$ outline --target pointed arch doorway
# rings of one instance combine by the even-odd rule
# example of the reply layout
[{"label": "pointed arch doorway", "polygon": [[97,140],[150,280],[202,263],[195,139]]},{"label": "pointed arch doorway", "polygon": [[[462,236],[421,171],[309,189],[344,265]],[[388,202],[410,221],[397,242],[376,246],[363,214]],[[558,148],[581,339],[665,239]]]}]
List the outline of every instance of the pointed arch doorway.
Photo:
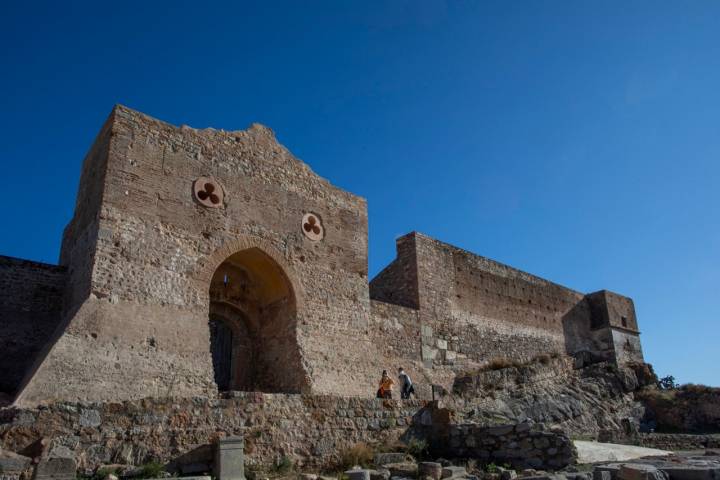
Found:
[{"label": "pointed arch doorway", "polygon": [[215,270],[210,283],[209,333],[214,377],[219,391],[255,391],[271,393],[299,393],[306,385],[306,379],[301,365],[296,330],[297,308],[293,287],[284,271],[272,257],[259,248],[251,247],[237,252],[226,258]]}]

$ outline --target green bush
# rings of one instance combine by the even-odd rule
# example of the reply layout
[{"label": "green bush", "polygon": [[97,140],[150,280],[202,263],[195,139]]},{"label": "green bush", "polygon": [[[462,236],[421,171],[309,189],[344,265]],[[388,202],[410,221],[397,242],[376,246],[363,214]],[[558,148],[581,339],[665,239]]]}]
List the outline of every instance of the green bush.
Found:
[{"label": "green bush", "polygon": [[157,461],[150,461],[141,466],[139,475],[135,478],[142,479],[153,478],[157,478],[161,477],[164,472],[164,465]]},{"label": "green bush", "polygon": [[408,442],[406,449],[406,452],[414,457],[419,460],[423,459],[427,456],[429,447],[427,442],[423,439],[411,438]]}]

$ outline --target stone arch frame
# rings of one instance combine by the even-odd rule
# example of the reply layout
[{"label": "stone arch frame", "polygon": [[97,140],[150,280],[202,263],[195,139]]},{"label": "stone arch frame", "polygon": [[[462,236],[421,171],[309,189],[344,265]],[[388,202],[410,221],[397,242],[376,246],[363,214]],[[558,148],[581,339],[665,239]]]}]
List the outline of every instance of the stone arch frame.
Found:
[{"label": "stone arch frame", "polygon": [[[231,240],[224,243],[201,263],[195,276],[195,288],[203,305],[207,306],[209,318],[211,308],[210,287],[215,272],[228,258],[239,252],[250,249],[258,249],[276,264],[279,272],[287,283],[294,306],[295,321],[292,326],[297,340],[297,349],[299,374],[303,377],[300,383],[299,393],[310,393],[312,382],[307,369],[298,335],[298,323],[303,314],[305,307],[302,285],[294,268],[285,258],[282,253],[269,242],[261,238],[247,235],[240,235]],[[242,308],[237,310],[242,312]]]},{"label": "stone arch frame", "polygon": [[208,287],[216,270],[227,258],[240,251],[256,247],[273,260],[280,268],[288,283],[295,302],[297,311],[304,311],[303,291],[297,275],[294,269],[280,252],[269,242],[258,237],[242,235],[230,241],[226,242],[206,259],[201,265],[196,276],[196,289],[203,303],[209,305],[209,294]]}]

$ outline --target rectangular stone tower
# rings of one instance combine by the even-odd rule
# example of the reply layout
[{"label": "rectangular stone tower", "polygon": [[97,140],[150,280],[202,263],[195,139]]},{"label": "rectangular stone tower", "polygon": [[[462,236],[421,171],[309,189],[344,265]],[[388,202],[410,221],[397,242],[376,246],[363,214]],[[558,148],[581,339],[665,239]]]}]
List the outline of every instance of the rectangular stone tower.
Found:
[{"label": "rectangular stone tower", "polygon": [[236,132],[175,127],[118,105],[106,122],[84,162],[74,217],[65,230],[60,264],[68,269],[61,326],[22,384],[16,403],[33,404],[55,400],[112,400],[159,396],[212,395],[220,381],[225,387],[273,391],[362,394],[351,387],[369,384],[367,325],[369,308],[367,281],[367,213],[365,200],[332,186],[279,144],[270,130],[260,125]]}]

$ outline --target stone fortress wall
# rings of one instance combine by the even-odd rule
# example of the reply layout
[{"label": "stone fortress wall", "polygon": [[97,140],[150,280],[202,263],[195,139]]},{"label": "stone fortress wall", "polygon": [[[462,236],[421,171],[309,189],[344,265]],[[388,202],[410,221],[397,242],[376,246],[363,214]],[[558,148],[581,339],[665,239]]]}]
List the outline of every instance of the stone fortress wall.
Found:
[{"label": "stone fortress wall", "polygon": [[[413,339],[414,348],[405,347],[402,351],[410,354],[422,368],[431,371],[433,381],[449,388],[455,373],[500,358],[527,361],[544,354],[566,354],[592,360],[616,360],[621,363],[643,362],[632,299],[604,290],[587,295],[414,232],[398,239],[396,259],[370,282],[371,307],[374,316],[387,317],[388,303],[395,306],[394,322],[404,325],[415,325],[414,336],[405,334],[404,339]],[[414,310],[417,321],[408,313],[407,309]],[[398,345],[390,345],[389,350],[397,349]]]},{"label": "stone fortress wall", "polygon": [[0,268],[0,283],[14,285],[23,271],[37,271],[33,284],[54,286],[46,304],[28,298],[26,307],[2,303],[3,339],[36,329],[35,341],[23,340],[1,360],[0,368],[14,372],[3,389],[21,406],[56,401],[116,401],[148,397],[214,395],[219,389],[373,397],[380,370],[403,366],[422,384],[421,397],[429,397],[429,383],[450,383],[457,371],[500,357],[523,359],[550,352],[610,358],[623,362],[643,360],[632,300],[606,291],[585,295],[413,232],[397,240],[397,258],[371,282],[367,278],[367,209],[365,200],[330,185],[278,143],[269,129],[258,125],[236,132],[175,127],[119,105],[114,109],[84,161],[74,218],[65,229],[59,267],[30,268],[11,258]]},{"label": "stone fortress wall", "polygon": [[67,276],[66,268],[57,266],[0,256],[0,327],[2,331],[0,338],[0,392],[11,393],[21,380],[23,374],[30,366],[44,344],[48,341],[60,322],[62,302]]}]

